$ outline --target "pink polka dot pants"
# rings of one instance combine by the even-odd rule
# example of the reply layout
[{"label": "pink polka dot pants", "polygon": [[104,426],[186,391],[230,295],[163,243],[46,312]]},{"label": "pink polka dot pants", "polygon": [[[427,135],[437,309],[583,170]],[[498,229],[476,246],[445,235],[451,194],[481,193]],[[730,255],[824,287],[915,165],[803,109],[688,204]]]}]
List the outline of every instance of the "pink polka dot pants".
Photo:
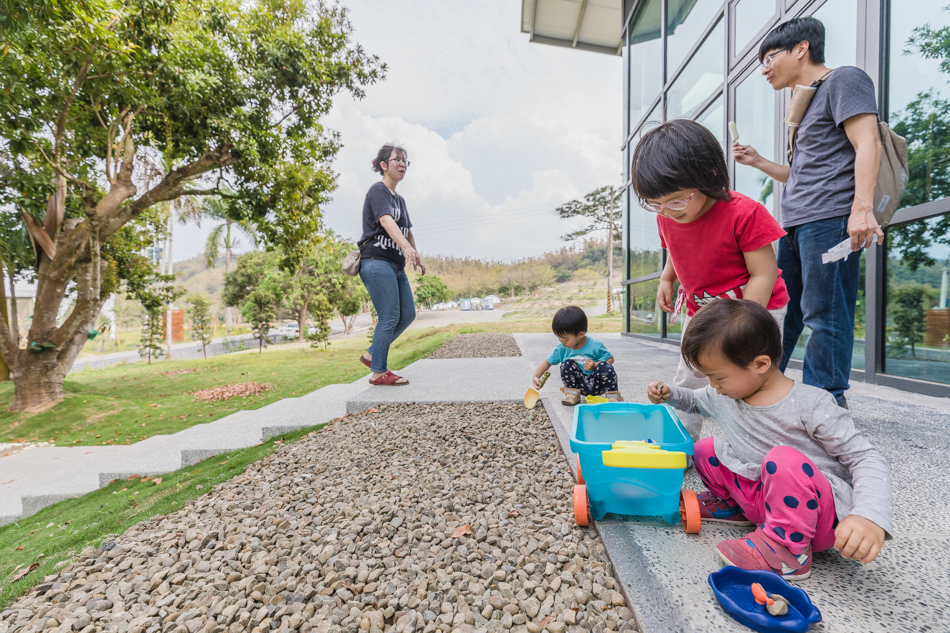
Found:
[{"label": "pink polka dot pants", "polygon": [[762,526],[768,537],[783,544],[794,554],[802,554],[810,543],[815,551],[830,549],[834,543],[834,529],[837,525],[833,494],[830,482],[804,454],[792,447],[778,446],[769,451],[761,467],[761,478],[757,481],[737,475],[721,464],[716,456],[713,438],[704,438],[695,444],[694,461],[697,472],[711,493],[724,500],[734,500],[749,520]]}]

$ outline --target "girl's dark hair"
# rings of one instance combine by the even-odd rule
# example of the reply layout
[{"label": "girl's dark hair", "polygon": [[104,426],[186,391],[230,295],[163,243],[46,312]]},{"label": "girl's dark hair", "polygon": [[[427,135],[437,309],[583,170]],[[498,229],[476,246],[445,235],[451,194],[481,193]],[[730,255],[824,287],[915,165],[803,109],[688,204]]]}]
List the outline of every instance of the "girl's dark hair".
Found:
[{"label": "girl's dark hair", "polygon": [[771,359],[773,365],[777,367],[782,359],[783,350],[781,333],[777,322],[767,309],[755,302],[747,300],[718,299],[698,310],[690,321],[683,337],[681,351],[686,364],[692,369],[699,369],[699,357],[717,352],[731,363],[741,368],[748,367],[757,356],[766,355]]},{"label": "girl's dark hair", "polygon": [[641,200],[654,200],[676,192],[695,188],[709,198],[726,201],[731,199],[729,175],[722,147],[710,131],[699,123],[686,119],[676,119],[662,124],[648,132],[638,143],[632,160],[631,179],[634,190]]},{"label": "girl's dark hair", "polygon": [[378,151],[377,155],[373,161],[372,166],[373,171],[379,173],[384,173],[379,163],[388,161],[393,151],[397,151],[402,152],[407,159],[408,155],[405,149],[395,141],[394,142],[386,144]]},{"label": "girl's dark hair", "polygon": [[760,63],[770,51],[778,49],[790,52],[802,41],[807,41],[809,45],[808,51],[811,62],[815,64],[823,64],[825,60],[824,52],[825,38],[825,28],[821,21],[813,17],[806,17],[793,19],[777,26],[766,35],[759,48],[758,55]]},{"label": "girl's dark hair", "polygon": [[576,306],[568,306],[558,310],[555,314],[552,321],[552,331],[557,336],[576,335],[582,332],[586,332],[588,327],[588,321],[587,316],[582,309]]}]

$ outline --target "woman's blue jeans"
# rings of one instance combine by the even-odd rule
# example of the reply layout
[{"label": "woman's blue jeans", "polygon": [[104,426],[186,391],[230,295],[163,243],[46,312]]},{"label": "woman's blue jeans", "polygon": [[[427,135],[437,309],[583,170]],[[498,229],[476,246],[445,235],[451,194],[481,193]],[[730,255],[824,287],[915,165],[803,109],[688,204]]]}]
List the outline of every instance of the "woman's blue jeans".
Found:
[{"label": "woman's blue jeans", "polygon": [[378,259],[361,259],[360,276],[369,294],[378,316],[372,343],[368,350],[372,356],[371,371],[384,374],[388,369],[388,355],[390,346],[414,320],[416,313],[413,296],[409,282],[404,270],[386,260]]},{"label": "woman's blue jeans", "polygon": [[848,215],[808,223],[787,229],[788,234],[779,241],[777,261],[790,296],[784,327],[782,372],[786,367],[805,325],[812,330],[805,347],[803,382],[829,391],[839,402],[849,385],[854,338],[855,307],[858,289],[860,252],[853,253],[844,260],[823,264],[821,255],[848,237],[847,229]]}]

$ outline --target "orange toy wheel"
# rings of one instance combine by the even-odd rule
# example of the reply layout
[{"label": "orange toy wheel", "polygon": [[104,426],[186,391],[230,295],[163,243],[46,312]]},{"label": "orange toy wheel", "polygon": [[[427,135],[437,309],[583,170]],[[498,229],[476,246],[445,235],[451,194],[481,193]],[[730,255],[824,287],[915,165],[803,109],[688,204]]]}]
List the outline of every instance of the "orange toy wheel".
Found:
[{"label": "orange toy wheel", "polygon": [[586,485],[575,485],[573,490],[574,504],[574,514],[576,523],[581,526],[588,526],[590,522],[589,505]]},{"label": "orange toy wheel", "polygon": [[582,474],[581,468],[581,464],[579,458],[579,454],[576,458],[576,483],[580,485],[584,485],[585,481]]},{"label": "orange toy wheel", "polygon": [[682,488],[680,496],[679,510],[682,524],[685,532],[691,534],[699,534],[701,527],[701,521],[700,502],[697,494],[692,490]]}]

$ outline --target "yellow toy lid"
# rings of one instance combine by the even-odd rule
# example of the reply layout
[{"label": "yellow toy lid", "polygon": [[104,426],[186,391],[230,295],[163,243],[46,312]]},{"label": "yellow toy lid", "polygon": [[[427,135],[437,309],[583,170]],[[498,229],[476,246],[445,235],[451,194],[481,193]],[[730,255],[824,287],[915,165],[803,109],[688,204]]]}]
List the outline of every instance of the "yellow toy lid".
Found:
[{"label": "yellow toy lid", "polygon": [[615,467],[656,469],[675,469],[686,468],[687,462],[687,454],[683,452],[663,450],[658,444],[641,441],[617,441],[612,446],[612,450],[602,451],[602,458],[604,466]]}]

